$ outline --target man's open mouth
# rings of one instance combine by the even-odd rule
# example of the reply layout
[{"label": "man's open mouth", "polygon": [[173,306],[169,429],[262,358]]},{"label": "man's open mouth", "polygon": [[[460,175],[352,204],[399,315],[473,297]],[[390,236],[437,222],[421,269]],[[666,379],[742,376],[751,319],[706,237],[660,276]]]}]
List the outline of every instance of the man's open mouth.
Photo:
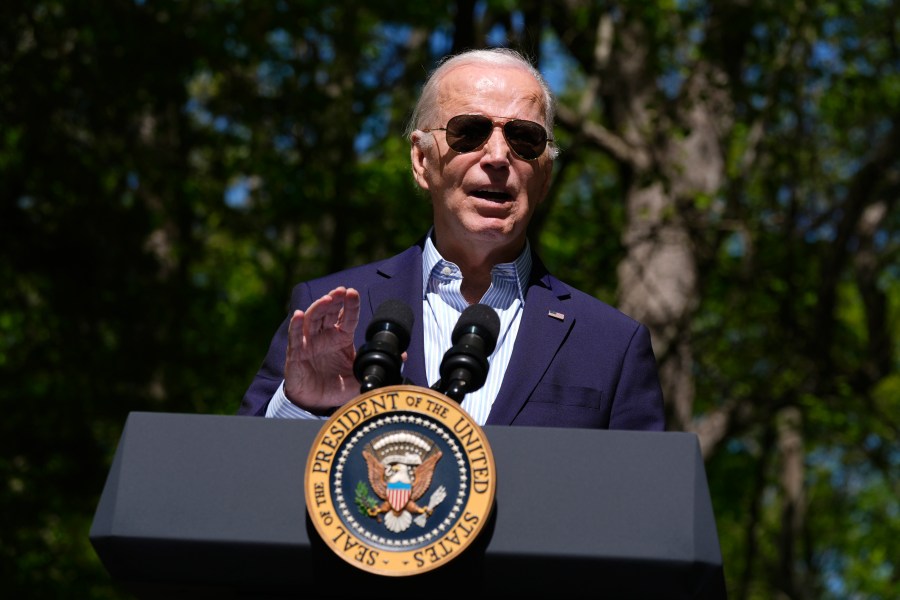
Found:
[{"label": "man's open mouth", "polygon": [[510,200],[512,196],[506,192],[487,190],[476,190],[471,193],[472,196],[493,201],[505,201]]}]

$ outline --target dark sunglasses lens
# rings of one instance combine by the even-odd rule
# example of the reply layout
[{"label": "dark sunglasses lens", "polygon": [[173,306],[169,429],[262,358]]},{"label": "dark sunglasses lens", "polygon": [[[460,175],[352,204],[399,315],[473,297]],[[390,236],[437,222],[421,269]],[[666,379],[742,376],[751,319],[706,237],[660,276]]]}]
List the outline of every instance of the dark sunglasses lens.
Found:
[{"label": "dark sunglasses lens", "polygon": [[513,120],[508,122],[504,126],[504,134],[512,150],[522,158],[527,160],[531,160],[536,158],[542,154],[546,146],[547,140],[547,134],[545,129],[537,123],[523,120]]},{"label": "dark sunglasses lens", "polygon": [[[447,144],[455,151],[461,153],[470,152],[480,147],[490,136],[494,126],[493,122],[490,118],[480,115],[458,115],[449,120],[446,128]],[[521,159],[532,160],[540,156],[544,150],[548,139],[545,128],[537,123],[525,120],[511,120],[503,126],[504,136],[512,149]]]},{"label": "dark sunglasses lens", "polygon": [[446,129],[447,143],[454,151],[462,153],[473,151],[483,144],[490,135],[493,128],[493,123],[489,118],[478,115],[459,115],[448,120]]}]

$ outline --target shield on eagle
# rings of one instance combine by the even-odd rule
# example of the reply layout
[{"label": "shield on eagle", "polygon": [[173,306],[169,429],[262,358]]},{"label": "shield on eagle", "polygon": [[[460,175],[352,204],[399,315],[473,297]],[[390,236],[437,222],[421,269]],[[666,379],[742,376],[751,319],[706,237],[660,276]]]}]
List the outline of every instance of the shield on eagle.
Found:
[{"label": "shield on eagle", "polygon": [[394,511],[399,512],[405,508],[410,498],[412,487],[411,483],[403,482],[391,482],[387,484],[387,499],[391,507]]}]

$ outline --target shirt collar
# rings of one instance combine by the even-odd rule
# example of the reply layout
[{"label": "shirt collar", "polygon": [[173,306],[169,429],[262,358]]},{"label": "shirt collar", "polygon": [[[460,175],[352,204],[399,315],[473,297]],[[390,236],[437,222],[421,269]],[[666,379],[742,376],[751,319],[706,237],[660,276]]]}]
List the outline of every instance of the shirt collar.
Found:
[{"label": "shirt collar", "polygon": [[[502,263],[495,265],[492,269],[492,277],[501,273],[514,271],[518,286],[519,299],[524,305],[525,293],[529,280],[532,267],[532,259],[529,241],[526,239],[525,246],[519,256],[512,263]],[[435,246],[432,239],[433,231],[433,226],[426,238],[423,255],[423,263],[422,282],[423,296],[429,288],[429,282],[436,268],[445,263],[453,264],[443,258]]]}]

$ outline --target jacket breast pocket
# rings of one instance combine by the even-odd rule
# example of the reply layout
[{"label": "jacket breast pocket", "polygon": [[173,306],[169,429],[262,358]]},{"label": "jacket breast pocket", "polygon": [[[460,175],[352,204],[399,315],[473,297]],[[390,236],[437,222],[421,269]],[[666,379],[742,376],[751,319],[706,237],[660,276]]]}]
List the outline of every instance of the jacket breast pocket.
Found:
[{"label": "jacket breast pocket", "polygon": [[538,385],[529,397],[522,409],[513,421],[514,425],[533,426],[600,428],[608,428],[610,410],[605,396],[601,390],[594,388],[544,382]]}]

